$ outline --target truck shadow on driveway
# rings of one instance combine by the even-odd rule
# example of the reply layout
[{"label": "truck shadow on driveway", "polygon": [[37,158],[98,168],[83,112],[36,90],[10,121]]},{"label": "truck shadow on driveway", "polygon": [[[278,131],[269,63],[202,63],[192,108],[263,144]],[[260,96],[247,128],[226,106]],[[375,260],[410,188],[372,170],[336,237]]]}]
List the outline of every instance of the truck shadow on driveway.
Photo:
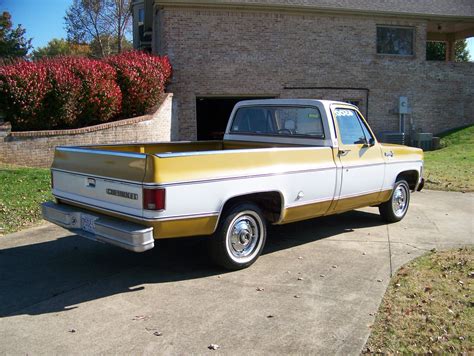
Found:
[{"label": "truck shadow on driveway", "polygon": [[[80,307],[79,304],[121,293],[132,293],[145,288],[144,284],[152,284],[202,278],[227,272],[210,264],[207,255],[205,238],[180,239],[156,242],[154,249],[142,254],[137,254],[106,245],[96,243],[74,235],[67,235],[54,240],[0,250],[0,317],[28,314],[33,315],[65,311]],[[344,214],[321,218],[283,226],[274,226],[270,228],[264,254],[270,254],[274,252],[338,235],[357,229],[383,225],[380,215],[361,211],[353,211]]]}]

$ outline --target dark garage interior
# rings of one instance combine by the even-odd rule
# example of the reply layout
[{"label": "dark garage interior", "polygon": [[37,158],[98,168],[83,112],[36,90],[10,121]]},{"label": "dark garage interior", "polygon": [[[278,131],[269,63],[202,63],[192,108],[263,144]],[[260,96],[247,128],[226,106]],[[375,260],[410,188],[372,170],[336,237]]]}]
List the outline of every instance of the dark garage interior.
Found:
[{"label": "dark garage interior", "polygon": [[243,100],[262,99],[272,98],[270,97],[196,97],[197,140],[222,140],[232,110],[236,103]]}]

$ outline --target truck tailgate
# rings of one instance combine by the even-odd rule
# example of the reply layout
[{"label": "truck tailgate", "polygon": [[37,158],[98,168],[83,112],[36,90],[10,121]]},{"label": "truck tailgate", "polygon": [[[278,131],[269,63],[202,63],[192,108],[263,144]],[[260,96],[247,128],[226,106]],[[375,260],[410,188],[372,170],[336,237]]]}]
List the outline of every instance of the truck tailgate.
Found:
[{"label": "truck tailgate", "polygon": [[147,168],[147,155],[142,153],[105,151],[85,148],[58,147],[55,152],[55,156],[52,168],[53,194],[60,199],[81,203],[91,206],[95,206],[114,212],[120,212],[139,217],[143,216],[142,189],[142,184]]}]

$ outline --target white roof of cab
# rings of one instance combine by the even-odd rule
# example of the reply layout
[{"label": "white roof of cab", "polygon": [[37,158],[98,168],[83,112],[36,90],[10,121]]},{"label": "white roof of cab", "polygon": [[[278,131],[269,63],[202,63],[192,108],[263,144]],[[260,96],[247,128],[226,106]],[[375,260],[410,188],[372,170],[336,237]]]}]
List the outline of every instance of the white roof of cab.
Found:
[{"label": "white roof of cab", "polygon": [[310,99],[256,99],[254,100],[247,100],[241,101],[236,104],[236,108],[244,106],[263,105],[270,105],[274,106],[279,105],[289,106],[287,105],[308,106],[318,106],[317,103],[322,104],[325,108],[329,108],[332,105],[344,105],[356,107],[353,105],[345,102],[328,100]]}]

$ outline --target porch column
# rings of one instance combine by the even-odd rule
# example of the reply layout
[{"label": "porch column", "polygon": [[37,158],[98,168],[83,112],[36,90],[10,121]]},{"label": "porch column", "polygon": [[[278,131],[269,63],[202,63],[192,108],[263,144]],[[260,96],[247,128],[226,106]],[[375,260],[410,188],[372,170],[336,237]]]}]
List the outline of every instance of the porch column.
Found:
[{"label": "porch column", "polygon": [[446,61],[455,61],[455,34],[454,34],[451,33],[446,35]]}]

